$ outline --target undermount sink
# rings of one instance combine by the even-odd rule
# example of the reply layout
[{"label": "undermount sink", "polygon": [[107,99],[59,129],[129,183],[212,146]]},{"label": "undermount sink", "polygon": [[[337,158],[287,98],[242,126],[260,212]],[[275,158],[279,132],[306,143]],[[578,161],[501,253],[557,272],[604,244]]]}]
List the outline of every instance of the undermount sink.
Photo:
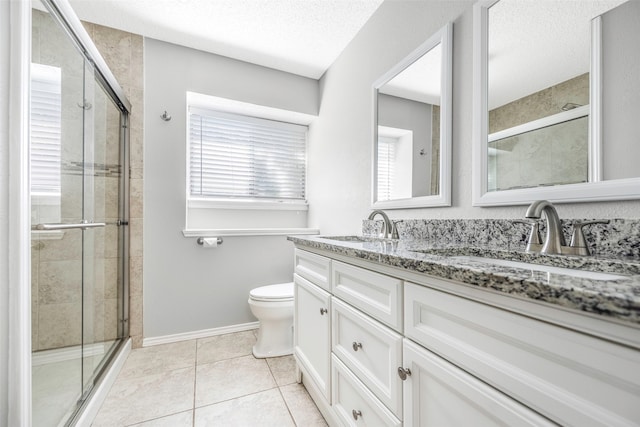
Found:
[{"label": "undermount sink", "polygon": [[594,280],[607,281],[619,280],[625,278],[626,276],[616,274],[599,272],[552,266],[516,261],[489,258],[478,256],[453,256],[451,259],[462,261],[470,261],[479,262],[506,267],[523,269],[546,273],[558,274],[581,278],[585,278]]}]

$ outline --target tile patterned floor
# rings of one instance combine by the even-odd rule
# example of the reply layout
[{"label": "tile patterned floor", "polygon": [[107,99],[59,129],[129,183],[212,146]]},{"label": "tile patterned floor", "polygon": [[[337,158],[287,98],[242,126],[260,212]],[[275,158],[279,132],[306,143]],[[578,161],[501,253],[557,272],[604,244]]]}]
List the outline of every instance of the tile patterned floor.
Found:
[{"label": "tile patterned floor", "polygon": [[220,426],[243,427],[328,426],[302,384],[296,384],[294,360],[292,356],[264,359],[257,359],[252,356],[251,350],[256,338],[254,330],[238,333],[132,350],[92,425],[96,427],[126,427],[130,426],[159,427],[199,427]]}]

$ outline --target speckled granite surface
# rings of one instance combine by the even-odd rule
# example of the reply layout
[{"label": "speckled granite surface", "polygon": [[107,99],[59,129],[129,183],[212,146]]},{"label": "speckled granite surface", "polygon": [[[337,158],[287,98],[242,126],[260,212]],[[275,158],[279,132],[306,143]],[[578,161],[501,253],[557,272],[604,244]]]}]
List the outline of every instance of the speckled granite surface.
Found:
[{"label": "speckled granite surface", "polygon": [[[505,236],[493,233],[465,237],[461,231],[461,219],[447,224],[446,233],[443,228],[437,228],[439,237],[435,239],[431,229],[418,226],[412,221],[404,221],[400,240],[387,240],[370,237],[339,236],[289,237],[291,241],[301,248],[308,247],[391,266],[436,277],[453,280],[511,295],[549,303],[631,323],[640,328],[640,257],[629,256],[637,247],[621,256],[611,254],[586,257],[528,254],[523,251],[524,244],[510,245]],[[621,276],[611,280],[597,280],[499,265],[469,259],[469,256],[479,256],[594,271],[606,272]],[[362,230],[367,233],[369,225],[366,221]],[[526,235],[526,227],[518,232]],[[408,236],[407,229],[412,229],[412,234]]]},{"label": "speckled granite surface", "polygon": [[[463,219],[441,220],[405,220],[395,221],[401,240],[415,240],[433,242],[442,245],[450,245],[469,246],[509,250],[524,250],[531,226],[504,219]],[[640,258],[640,220],[618,219],[613,219],[607,224],[595,224],[584,227],[584,234],[592,255],[604,256]],[[376,220],[364,220],[362,226],[362,232],[364,236],[377,237],[382,229],[382,221]],[[587,220],[577,220],[561,220],[565,237],[568,245],[570,240],[573,223]],[[544,221],[539,221],[540,230],[543,240],[546,232]]]}]

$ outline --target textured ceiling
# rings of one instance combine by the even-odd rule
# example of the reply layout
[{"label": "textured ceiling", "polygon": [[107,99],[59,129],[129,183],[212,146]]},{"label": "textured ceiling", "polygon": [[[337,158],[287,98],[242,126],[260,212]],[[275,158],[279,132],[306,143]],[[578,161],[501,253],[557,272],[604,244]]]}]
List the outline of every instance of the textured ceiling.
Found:
[{"label": "textured ceiling", "polygon": [[501,0],[489,9],[489,110],[590,71],[591,20],[627,0]]},{"label": "textured ceiling", "polygon": [[69,0],[80,19],[161,40],[312,78],[318,79],[335,60],[379,6],[383,0]]}]

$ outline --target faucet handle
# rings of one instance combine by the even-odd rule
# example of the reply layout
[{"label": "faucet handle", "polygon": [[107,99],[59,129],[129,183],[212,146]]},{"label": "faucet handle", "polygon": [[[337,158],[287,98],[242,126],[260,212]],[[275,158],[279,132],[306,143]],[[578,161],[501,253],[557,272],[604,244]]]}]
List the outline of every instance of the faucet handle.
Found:
[{"label": "faucet handle", "polygon": [[531,225],[531,229],[528,237],[526,242],[527,244],[527,251],[530,251],[532,249],[532,245],[541,245],[542,241],[539,229],[539,222],[536,220],[527,219],[523,220],[517,219],[519,220],[514,220],[514,223],[519,223],[524,224]]},{"label": "faucet handle", "polygon": [[402,221],[393,222],[395,221],[390,221],[391,223],[391,227],[390,238],[393,239],[399,239],[399,235],[397,227],[397,222],[401,222]]},{"label": "faucet handle", "polygon": [[583,231],[583,227],[587,225],[598,224],[606,224],[610,223],[610,220],[593,220],[589,221],[576,221],[573,225],[572,235],[570,243],[570,247],[580,248],[579,254],[584,255],[590,255],[589,249]]}]

